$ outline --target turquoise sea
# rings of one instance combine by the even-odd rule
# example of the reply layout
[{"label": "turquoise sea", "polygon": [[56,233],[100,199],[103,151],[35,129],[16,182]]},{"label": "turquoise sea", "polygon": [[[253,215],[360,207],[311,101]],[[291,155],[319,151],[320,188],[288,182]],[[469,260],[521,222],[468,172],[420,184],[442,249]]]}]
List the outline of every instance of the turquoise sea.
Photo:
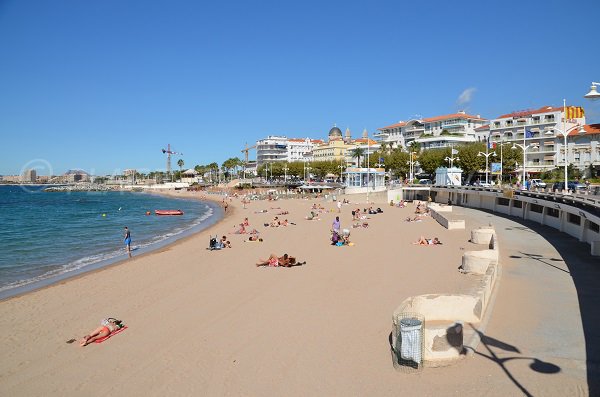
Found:
[{"label": "turquoise sea", "polygon": [[[222,217],[222,210],[218,205],[208,202],[170,198],[146,193],[124,192],[44,192],[41,186],[0,186],[0,299],[48,284],[70,276],[101,267],[127,257],[123,241],[125,225],[131,230],[133,256],[155,249],[184,236],[207,227]],[[185,213],[181,216],[154,216],[154,209],[181,209]],[[145,215],[148,210],[152,215]]]}]

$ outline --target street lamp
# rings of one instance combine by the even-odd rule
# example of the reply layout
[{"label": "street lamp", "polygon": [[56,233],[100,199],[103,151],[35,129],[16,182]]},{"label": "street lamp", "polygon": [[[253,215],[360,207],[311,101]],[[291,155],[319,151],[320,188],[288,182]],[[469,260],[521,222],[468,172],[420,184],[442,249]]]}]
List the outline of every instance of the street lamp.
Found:
[{"label": "street lamp", "polygon": [[450,168],[453,168],[453,162],[456,161],[460,161],[460,158],[458,157],[445,157],[445,161],[448,161],[450,165]]},{"label": "street lamp", "polygon": [[417,157],[416,156],[415,152],[410,152],[410,160],[406,162],[410,167],[410,175],[409,179],[411,184],[413,183],[414,177],[414,173],[415,169],[414,167],[419,165],[418,161],[414,160],[413,161],[413,157]]},{"label": "street lamp", "polygon": [[339,170],[340,168],[340,183],[342,180],[342,178],[344,167],[341,163],[340,165],[338,165]]},{"label": "street lamp", "polygon": [[486,152],[479,152],[478,155],[479,157],[484,156],[485,156],[486,162],[485,175],[486,183],[487,186],[488,182],[488,161],[490,156],[496,156],[496,153],[494,152],[488,152],[488,144],[486,144]]},{"label": "street lamp", "polygon": [[590,88],[590,92],[585,95],[584,98],[592,100],[596,100],[600,99],[600,93],[597,92],[597,90],[596,86],[600,86],[600,83],[596,82],[592,82],[591,84],[592,84]]},{"label": "street lamp", "polygon": [[[580,134],[586,133],[584,127],[578,124],[566,130],[566,101],[567,100],[563,99],[563,105],[565,110],[563,120],[563,128],[562,130],[558,128],[554,127],[554,130],[559,134],[563,136],[564,140],[564,153],[565,151],[564,160],[564,190],[568,193],[568,150],[567,137],[571,131],[577,128]],[[549,131],[545,134],[551,135],[553,133]],[[558,158],[558,151],[557,156]]]},{"label": "street lamp", "polygon": [[287,181],[287,172],[289,169],[286,164],[283,168],[284,172],[284,183],[288,182]]}]

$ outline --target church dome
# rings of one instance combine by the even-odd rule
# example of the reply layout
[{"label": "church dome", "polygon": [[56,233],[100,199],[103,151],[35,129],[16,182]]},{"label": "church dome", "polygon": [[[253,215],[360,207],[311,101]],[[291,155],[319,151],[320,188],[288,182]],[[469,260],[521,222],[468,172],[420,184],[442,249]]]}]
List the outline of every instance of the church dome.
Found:
[{"label": "church dome", "polygon": [[329,132],[329,138],[340,138],[342,137],[342,133],[340,129],[336,126],[334,126]]}]

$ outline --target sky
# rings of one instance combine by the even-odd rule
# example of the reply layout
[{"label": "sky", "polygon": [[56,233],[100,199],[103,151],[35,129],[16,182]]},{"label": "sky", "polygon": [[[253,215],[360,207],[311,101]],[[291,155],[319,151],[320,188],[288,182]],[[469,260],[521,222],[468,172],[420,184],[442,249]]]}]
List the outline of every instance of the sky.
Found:
[{"label": "sky", "polygon": [[358,137],[365,128],[371,135],[379,128],[410,118],[450,114],[462,109],[489,119],[517,110],[566,104],[585,107],[588,123],[600,123],[600,101],[592,102],[583,98],[593,81],[600,81],[600,2],[593,0],[568,3],[556,1],[359,1],[160,1],[0,0],[0,175],[20,174],[23,169],[36,168],[39,174],[60,174],[78,168],[96,175],[119,174],[125,169],[166,170],[166,157],[160,150],[170,144],[174,151],[173,166],[182,157],[186,168],[243,156],[242,148],[270,135],[324,139],[334,124]]}]

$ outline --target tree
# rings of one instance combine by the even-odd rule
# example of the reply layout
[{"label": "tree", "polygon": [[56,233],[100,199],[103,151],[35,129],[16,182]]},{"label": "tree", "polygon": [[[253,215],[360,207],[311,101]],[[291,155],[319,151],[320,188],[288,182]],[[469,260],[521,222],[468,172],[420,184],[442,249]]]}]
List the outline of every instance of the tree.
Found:
[{"label": "tree", "polygon": [[446,155],[450,152],[443,148],[438,149],[431,149],[425,150],[418,156],[418,161],[422,170],[426,173],[430,175],[434,174],[436,169],[444,165]]},{"label": "tree", "polygon": [[185,164],[183,159],[179,159],[177,162],[177,166],[178,165],[180,169],[179,173],[180,178],[178,179],[181,179],[182,169],[182,168],[184,165]]},{"label": "tree", "polygon": [[485,157],[477,155],[480,152],[485,152],[485,142],[473,142],[457,146],[458,154],[460,158],[459,165],[463,172],[463,177],[466,177],[467,182],[471,180],[474,174],[477,173],[485,168]]},{"label": "tree", "polygon": [[360,158],[365,155],[365,149],[361,147],[356,147],[352,149],[351,150],[351,158],[357,158],[357,166],[360,167]]},{"label": "tree", "polygon": [[391,172],[394,177],[406,176],[409,171],[409,165],[407,164],[410,159],[409,153],[405,152],[398,148],[392,150],[392,151],[385,161],[386,167]]}]

